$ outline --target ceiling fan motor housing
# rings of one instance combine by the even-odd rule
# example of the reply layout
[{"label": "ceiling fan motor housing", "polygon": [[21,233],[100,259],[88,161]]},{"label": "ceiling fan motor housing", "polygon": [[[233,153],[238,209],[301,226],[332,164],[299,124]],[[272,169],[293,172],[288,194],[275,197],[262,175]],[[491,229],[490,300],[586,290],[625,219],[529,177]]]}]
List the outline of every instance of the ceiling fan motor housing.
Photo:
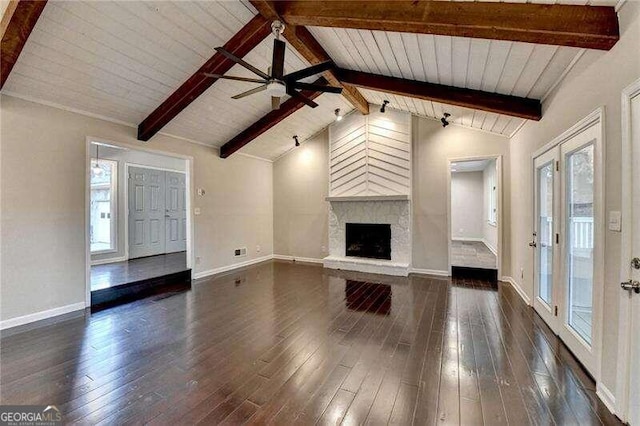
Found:
[{"label": "ceiling fan motor housing", "polygon": [[281,97],[285,96],[286,92],[286,87],[284,82],[276,80],[272,80],[267,84],[267,88],[266,90],[269,95],[273,97]]}]

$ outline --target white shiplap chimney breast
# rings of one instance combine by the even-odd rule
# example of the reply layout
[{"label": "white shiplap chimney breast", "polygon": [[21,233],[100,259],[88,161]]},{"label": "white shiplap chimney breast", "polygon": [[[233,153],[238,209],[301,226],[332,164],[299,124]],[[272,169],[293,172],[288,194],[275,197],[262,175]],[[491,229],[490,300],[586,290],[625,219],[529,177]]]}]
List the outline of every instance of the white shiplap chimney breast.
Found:
[{"label": "white shiplap chimney breast", "polygon": [[[407,275],[411,262],[411,210],[410,206],[411,186],[411,114],[389,109],[383,114],[372,107],[372,114],[365,116],[355,112],[330,126],[329,133],[329,195],[326,200],[330,201],[329,224],[329,255],[324,260],[324,267],[394,275]],[[378,223],[391,225],[391,260],[370,259],[345,256],[345,223]]]}]

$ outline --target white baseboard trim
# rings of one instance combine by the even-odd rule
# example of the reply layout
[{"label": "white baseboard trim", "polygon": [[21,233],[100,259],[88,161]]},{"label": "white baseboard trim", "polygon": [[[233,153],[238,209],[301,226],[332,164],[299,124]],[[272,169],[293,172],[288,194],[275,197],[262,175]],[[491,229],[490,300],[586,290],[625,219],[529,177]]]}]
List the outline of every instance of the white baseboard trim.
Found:
[{"label": "white baseboard trim", "polygon": [[514,289],[528,306],[531,306],[531,300],[530,298],[513,278],[509,276],[504,276],[499,280],[506,282],[508,282]]},{"label": "white baseboard trim", "polygon": [[261,257],[225,266],[208,270],[198,272],[193,275],[193,279],[199,279],[222,273],[245,267],[273,259],[273,255],[268,255]]},{"label": "white baseboard trim", "polygon": [[279,260],[299,262],[312,263],[321,264],[323,263],[323,259],[311,258],[294,256],[286,255],[281,255],[273,254],[273,259]]},{"label": "white baseboard trim", "polygon": [[490,244],[487,240],[483,238],[482,241],[487,248],[496,256],[498,255],[497,250],[494,246]]},{"label": "white baseboard trim", "polygon": [[110,258],[106,259],[102,259],[92,260],[91,262],[91,266],[101,265],[106,264],[120,262],[126,261],[127,260],[126,256],[122,256],[120,257]]},{"label": "white baseboard trim", "polygon": [[84,309],[85,307],[85,301],[72,304],[39,312],[5,320],[0,322],[0,330],[8,329],[41,320],[46,319],[65,314]]},{"label": "white baseboard trim", "polygon": [[599,382],[596,386],[596,394],[604,404],[609,410],[609,411],[615,415],[617,415],[616,403],[616,399],[613,394],[606,386]]},{"label": "white baseboard trim", "polygon": [[418,268],[411,268],[409,272],[411,273],[409,274],[429,275],[440,276],[448,277],[449,276],[449,272],[445,270],[422,269]]}]

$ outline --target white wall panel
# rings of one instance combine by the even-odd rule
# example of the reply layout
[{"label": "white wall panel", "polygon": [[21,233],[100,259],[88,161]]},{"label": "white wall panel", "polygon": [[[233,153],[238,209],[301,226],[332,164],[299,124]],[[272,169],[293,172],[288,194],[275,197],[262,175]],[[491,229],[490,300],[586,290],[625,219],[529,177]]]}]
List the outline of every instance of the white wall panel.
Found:
[{"label": "white wall panel", "polygon": [[383,114],[372,108],[370,115],[364,116],[356,112],[330,126],[329,159],[330,189],[329,196],[410,195],[411,191],[411,118],[410,114],[391,109]]}]

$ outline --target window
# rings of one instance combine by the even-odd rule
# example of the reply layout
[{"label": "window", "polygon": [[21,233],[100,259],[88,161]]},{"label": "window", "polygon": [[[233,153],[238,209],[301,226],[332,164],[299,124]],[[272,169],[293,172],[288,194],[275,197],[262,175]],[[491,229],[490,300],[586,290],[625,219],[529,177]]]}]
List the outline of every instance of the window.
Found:
[{"label": "window", "polygon": [[116,239],[116,192],[117,162],[109,160],[99,159],[92,158],[91,162],[90,227],[90,248],[92,254],[106,252],[112,252],[117,250]]}]

